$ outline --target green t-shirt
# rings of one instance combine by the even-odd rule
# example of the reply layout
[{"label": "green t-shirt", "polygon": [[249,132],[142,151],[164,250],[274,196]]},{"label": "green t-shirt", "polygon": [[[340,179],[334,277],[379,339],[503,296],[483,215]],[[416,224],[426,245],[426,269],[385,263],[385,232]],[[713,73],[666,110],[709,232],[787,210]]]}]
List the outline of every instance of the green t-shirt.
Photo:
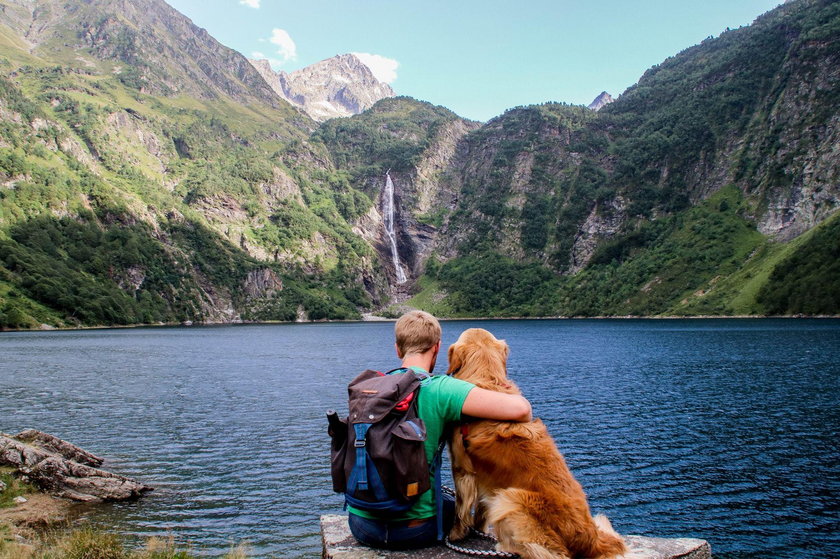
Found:
[{"label": "green t-shirt", "polygon": [[[425,424],[426,430],[425,450],[428,461],[432,464],[446,424],[461,420],[461,410],[468,393],[475,386],[470,383],[444,375],[436,375],[422,380],[417,399],[417,413]],[[436,515],[436,507],[434,495],[434,479],[432,479],[432,488],[421,495],[412,508],[398,515],[389,514],[386,519],[390,521],[398,521],[428,518]],[[359,516],[372,519],[381,518],[374,513],[357,509],[353,507],[347,507],[350,512]],[[423,372],[421,368],[414,368]]]}]

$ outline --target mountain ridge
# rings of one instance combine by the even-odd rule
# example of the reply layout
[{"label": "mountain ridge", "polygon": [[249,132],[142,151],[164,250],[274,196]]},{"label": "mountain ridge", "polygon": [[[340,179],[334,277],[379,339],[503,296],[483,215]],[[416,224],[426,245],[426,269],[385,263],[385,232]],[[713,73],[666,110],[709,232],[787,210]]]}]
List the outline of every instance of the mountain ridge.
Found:
[{"label": "mountain ridge", "polygon": [[601,109],[615,100],[607,91],[602,91],[588,106],[588,108],[597,111]]},{"label": "mountain ridge", "polygon": [[[757,19],[755,24],[688,48],[647,71],[641,80],[600,111],[555,102],[514,108],[483,124],[465,120],[447,109],[405,97],[384,97],[359,115],[316,122],[277,96],[247,59],[212,42],[182,16],[154,24],[168,13],[157,0],[94,0],[89,3],[39,1],[44,18],[30,42],[13,31],[34,15],[10,0],[3,0],[0,34],[0,115],[0,328],[109,324],[354,319],[371,310],[398,315],[404,303],[448,316],[652,316],[840,313],[840,286],[832,264],[838,260],[838,89],[838,5],[820,0],[795,0]],[[383,231],[384,177],[388,169],[393,180],[398,248],[410,280],[398,287]],[[126,22],[117,9],[147,10],[145,27]],[[182,44],[182,61],[171,55]]]},{"label": "mountain ridge", "polygon": [[27,2],[20,0],[7,0],[3,3],[10,8],[0,13],[0,21],[14,30],[31,45],[31,53],[57,59],[76,67],[89,67],[98,63],[121,74],[124,79],[150,92],[168,95],[186,94],[212,100],[222,94],[244,103],[256,101],[279,109],[281,103],[244,56],[218,42],[204,29],[197,26],[162,0],[94,0],[79,3],[50,0]]}]

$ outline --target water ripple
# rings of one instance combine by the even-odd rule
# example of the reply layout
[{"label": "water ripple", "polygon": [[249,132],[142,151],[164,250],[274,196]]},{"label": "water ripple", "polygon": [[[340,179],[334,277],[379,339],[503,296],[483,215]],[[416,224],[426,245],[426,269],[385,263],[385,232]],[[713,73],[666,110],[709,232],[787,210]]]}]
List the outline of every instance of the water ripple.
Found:
[{"label": "water ripple", "polygon": [[[444,344],[451,343],[465,327],[486,327],[511,345],[510,372],[547,425],[596,511],[606,512],[620,532],[663,537],[695,536],[710,540],[716,556],[735,559],[840,555],[840,454],[837,443],[840,430],[840,321],[730,320],[678,321],[471,321],[444,323]],[[384,369],[393,363],[392,324],[323,324],[0,334],[0,430],[11,432],[34,426],[57,434],[107,458],[106,467],[153,484],[157,490],[141,501],[93,507],[86,514],[92,521],[137,538],[172,533],[199,554],[216,556],[246,540],[255,556],[318,557],[320,552],[317,516],[341,509],[341,500],[330,491],[324,409],[346,409],[346,381],[371,364]]]}]

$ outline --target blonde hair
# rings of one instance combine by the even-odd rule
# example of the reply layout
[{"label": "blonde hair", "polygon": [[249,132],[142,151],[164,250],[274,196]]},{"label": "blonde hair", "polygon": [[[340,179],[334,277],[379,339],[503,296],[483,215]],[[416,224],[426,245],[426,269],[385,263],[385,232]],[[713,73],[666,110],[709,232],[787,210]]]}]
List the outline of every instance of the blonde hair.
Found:
[{"label": "blonde hair", "polygon": [[426,352],[441,340],[441,328],[437,319],[427,312],[416,310],[402,315],[396,323],[395,328],[396,345],[401,358],[409,354],[418,354]]}]

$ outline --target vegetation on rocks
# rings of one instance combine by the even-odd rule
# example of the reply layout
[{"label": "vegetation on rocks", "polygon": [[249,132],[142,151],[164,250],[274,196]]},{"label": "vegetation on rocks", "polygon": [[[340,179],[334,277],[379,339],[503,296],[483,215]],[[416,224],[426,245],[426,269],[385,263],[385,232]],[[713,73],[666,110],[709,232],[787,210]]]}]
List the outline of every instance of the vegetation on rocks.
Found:
[{"label": "vegetation on rocks", "polygon": [[[297,164],[294,159],[310,152],[299,143],[304,131],[286,132],[286,138],[269,131],[276,113],[265,107],[265,115],[220,102],[190,102],[141,94],[114,78],[33,62],[0,79],[0,106],[8,113],[0,130],[0,278],[0,328],[153,323],[190,321],[265,320],[356,318],[369,297],[345,286],[356,286],[372,251],[353,234],[345,218],[365,211],[370,204],[363,194],[350,192],[342,176]],[[267,266],[284,280],[282,293],[248,298],[242,288],[249,272]],[[307,254],[316,235],[332,251],[315,260]],[[243,247],[270,259],[261,263]],[[231,309],[223,317],[219,307]]]}]

